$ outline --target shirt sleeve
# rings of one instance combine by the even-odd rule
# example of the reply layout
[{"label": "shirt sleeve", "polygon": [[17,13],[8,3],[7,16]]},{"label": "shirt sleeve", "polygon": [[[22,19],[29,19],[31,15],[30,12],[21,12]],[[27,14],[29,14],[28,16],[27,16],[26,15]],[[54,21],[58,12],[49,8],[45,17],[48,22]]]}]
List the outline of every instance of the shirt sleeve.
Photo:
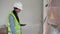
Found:
[{"label": "shirt sleeve", "polygon": [[10,16],[9,20],[10,19],[11,30],[13,34],[16,34],[16,31],[14,27],[15,27],[14,24],[14,20],[13,16]]}]

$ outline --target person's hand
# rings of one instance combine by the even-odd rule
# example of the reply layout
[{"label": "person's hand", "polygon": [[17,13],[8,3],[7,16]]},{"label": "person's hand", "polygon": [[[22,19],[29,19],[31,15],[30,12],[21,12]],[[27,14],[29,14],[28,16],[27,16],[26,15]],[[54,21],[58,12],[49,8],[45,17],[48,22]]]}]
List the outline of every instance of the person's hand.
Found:
[{"label": "person's hand", "polygon": [[20,24],[20,26],[26,26],[26,24]]}]

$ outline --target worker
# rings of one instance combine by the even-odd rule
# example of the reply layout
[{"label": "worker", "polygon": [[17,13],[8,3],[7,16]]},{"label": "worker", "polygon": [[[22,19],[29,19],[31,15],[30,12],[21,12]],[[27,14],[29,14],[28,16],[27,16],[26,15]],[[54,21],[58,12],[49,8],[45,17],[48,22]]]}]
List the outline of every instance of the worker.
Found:
[{"label": "worker", "polygon": [[25,24],[20,24],[19,17],[18,18],[18,13],[22,11],[24,9],[22,8],[23,6],[21,2],[17,2],[13,4],[15,5],[13,6],[14,10],[9,14],[8,19],[8,34],[22,34],[21,27],[21,26],[25,26]]}]

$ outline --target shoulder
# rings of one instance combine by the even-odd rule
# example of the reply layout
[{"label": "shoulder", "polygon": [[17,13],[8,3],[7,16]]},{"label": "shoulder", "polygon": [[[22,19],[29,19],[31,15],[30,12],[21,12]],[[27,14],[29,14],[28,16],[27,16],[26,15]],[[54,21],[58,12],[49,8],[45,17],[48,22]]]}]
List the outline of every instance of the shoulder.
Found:
[{"label": "shoulder", "polygon": [[9,14],[8,17],[9,19],[13,19],[14,18],[13,15]]},{"label": "shoulder", "polygon": [[13,17],[12,12],[7,16],[9,17]]}]

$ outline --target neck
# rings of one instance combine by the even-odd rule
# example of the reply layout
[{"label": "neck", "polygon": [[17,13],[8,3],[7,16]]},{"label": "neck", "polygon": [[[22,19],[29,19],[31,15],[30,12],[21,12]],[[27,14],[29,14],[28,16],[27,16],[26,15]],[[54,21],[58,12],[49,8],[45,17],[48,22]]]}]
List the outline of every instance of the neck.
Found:
[{"label": "neck", "polygon": [[13,10],[14,13],[17,14],[17,11]]}]

